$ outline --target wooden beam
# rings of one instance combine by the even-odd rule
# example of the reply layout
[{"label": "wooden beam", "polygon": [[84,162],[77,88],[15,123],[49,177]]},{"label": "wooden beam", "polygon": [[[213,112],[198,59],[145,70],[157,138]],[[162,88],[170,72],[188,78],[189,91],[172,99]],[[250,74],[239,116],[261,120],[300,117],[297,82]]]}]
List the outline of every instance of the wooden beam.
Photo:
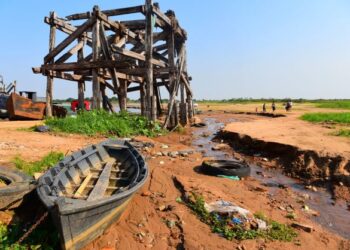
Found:
[{"label": "wooden beam", "polygon": [[170,19],[155,6],[152,6],[152,10],[153,12],[157,17],[158,18],[162,20],[167,26],[171,27],[172,25],[172,23]]},{"label": "wooden beam", "polygon": [[[79,82],[78,80],[78,107],[80,110],[84,110],[85,109],[84,100],[85,99],[84,94],[85,84],[84,80],[80,80]],[[85,42],[84,40],[87,38],[83,39],[80,38],[78,44],[82,43],[82,48],[81,46],[77,52],[78,53],[77,56],[78,62],[80,62],[84,60],[84,51],[83,49]]]},{"label": "wooden beam", "polygon": [[[146,61],[146,56],[143,55],[132,51],[120,48],[114,45],[112,45],[114,52],[116,52],[117,53],[133,59],[144,61]],[[151,63],[158,66],[162,67],[166,67],[168,65],[162,61],[155,59],[151,58]]]},{"label": "wooden beam", "polygon": [[[123,8],[108,10],[100,11],[104,14],[108,16],[114,16],[123,15],[127,14],[140,13],[144,12],[144,5],[139,5],[141,6],[138,6]],[[86,12],[84,13],[73,14],[65,17],[68,20],[75,20],[86,19],[90,18],[91,14],[91,12]]]},{"label": "wooden beam", "polygon": [[47,63],[57,55],[63,50],[71,43],[76,39],[90,27],[96,22],[96,18],[94,16],[89,19],[83,24],[78,28],[70,35],[65,39],[47,55],[44,58],[44,62]]},{"label": "wooden beam", "polygon": [[109,184],[109,180],[113,164],[113,162],[111,161],[106,163],[98,179],[88,197],[87,202],[92,201],[103,198],[107,188]]},{"label": "wooden beam", "polygon": [[84,44],[84,41],[82,40],[72,48],[66,53],[60,57],[60,58],[55,61],[55,63],[62,63],[69,59],[69,58],[83,48]]},{"label": "wooden beam", "polygon": [[[53,86],[54,78],[50,76],[47,76],[47,80],[46,97],[46,116],[48,117],[52,117],[53,101]],[[56,28],[52,23],[50,26],[49,46],[49,53],[50,53],[54,50],[55,46],[56,36]],[[50,16],[51,21],[56,17],[56,13],[51,11]],[[48,62],[53,63],[53,58],[48,61]]]},{"label": "wooden beam", "polygon": [[[101,22],[100,27],[101,30],[100,30],[102,50],[105,57],[108,60],[116,61],[115,57],[110,48],[110,45],[105,33],[103,22]],[[119,86],[120,86],[115,67],[110,67],[112,68],[108,68],[113,82],[114,88],[114,92],[118,92]]]},{"label": "wooden beam", "polygon": [[[127,92],[132,92],[139,91],[141,90],[141,86],[137,86],[133,87],[129,87],[127,90]],[[165,82],[159,82],[161,83],[157,83],[156,87],[159,87],[167,85],[167,83]]]},{"label": "wooden beam", "polygon": [[[101,96],[100,87],[99,72],[99,68],[94,68],[92,71],[92,82],[93,80],[92,89],[93,96],[92,99],[92,108],[95,109],[100,109],[101,107]],[[98,19],[94,19],[95,23],[93,27],[92,35],[93,55],[93,62],[99,60],[100,56],[101,45],[100,40],[100,20]],[[99,12],[99,10],[98,6],[94,6],[94,16],[98,16]],[[92,17],[88,20],[92,20],[93,17]]]},{"label": "wooden beam", "polygon": [[[55,24],[56,28],[61,31],[69,35],[71,35],[77,28],[66,21],[58,18],[54,18],[52,22]],[[83,35],[81,35],[87,39],[87,46],[88,44],[91,48],[92,46],[92,37],[86,33],[83,33]],[[46,17],[45,16],[44,22],[48,24],[50,24],[50,18]]]},{"label": "wooden beam", "polygon": [[133,39],[142,43],[144,42],[142,38],[135,33],[127,29],[120,24],[108,18],[108,16],[107,16],[101,12],[98,12],[97,16],[98,18],[99,19],[104,22],[105,26],[110,28],[112,30],[117,33],[121,33],[126,35],[132,39]]},{"label": "wooden beam", "polygon": [[154,88],[153,83],[154,85],[153,74],[153,62],[152,64],[153,58],[153,20],[152,22],[153,17],[152,8],[153,4],[153,0],[146,0],[146,27],[145,42],[146,40],[145,47],[145,60],[146,72],[145,76],[146,84],[146,110],[145,114],[148,119],[154,121],[156,120],[156,116],[157,114],[153,99],[154,93]]}]

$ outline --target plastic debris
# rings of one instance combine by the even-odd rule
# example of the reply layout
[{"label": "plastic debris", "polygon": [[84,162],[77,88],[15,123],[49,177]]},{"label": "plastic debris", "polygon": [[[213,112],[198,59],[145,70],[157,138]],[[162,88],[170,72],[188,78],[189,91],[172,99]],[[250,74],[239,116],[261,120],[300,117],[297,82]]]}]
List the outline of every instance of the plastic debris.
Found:
[{"label": "plastic debris", "polygon": [[251,212],[247,210],[238,206],[237,206],[230,202],[222,200],[218,200],[220,201],[216,201],[209,204],[206,203],[205,206],[206,210],[210,213],[212,212],[223,213],[237,213],[244,217],[247,217],[250,213]]},{"label": "plastic debris", "polygon": [[49,132],[50,131],[50,127],[45,125],[40,125],[42,126],[37,126],[35,129],[36,132],[40,132],[44,133],[45,132]]},{"label": "plastic debris", "polygon": [[237,176],[232,176],[222,175],[218,175],[218,177],[225,178],[237,181],[238,181],[241,179]]},{"label": "plastic debris", "polygon": [[243,223],[242,220],[238,219],[240,218],[235,218],[235,216],[232,220],[233,223],[236,224],[242,224]]},{"label": "plastic debris", "polygon": [[258,229],[262,230],[266,230],[267,228],[267,224],[264,220],[258,219],[256,219],[256,221],[258,224]]}]

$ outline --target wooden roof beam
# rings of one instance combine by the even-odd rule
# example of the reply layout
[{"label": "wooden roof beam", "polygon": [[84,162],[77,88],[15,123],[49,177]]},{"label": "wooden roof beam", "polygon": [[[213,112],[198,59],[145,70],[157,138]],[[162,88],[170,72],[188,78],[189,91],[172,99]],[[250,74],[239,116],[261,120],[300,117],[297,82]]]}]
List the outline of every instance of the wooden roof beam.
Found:
[{"label": "wooden roof beam", "polygon": [[44,58],[44,63],[48,63],[51,60],[63,50],[71,43],[76,39],[82,35],[86,30],[94,24],[96,19],[95,17],[92,17],[89,19],[83,24],[78,28],[70,35],[58,45],[50,52]]},{"label": "wooden roof beam", "polygon": [[[108,10],[100,11],[104,14],[108,16],[115,16],[128,14],[139,13],[143,13],[145,8],[144,5],[138,5],[140,6],[135,6],[131,7],[123,8]],[[87,19],[91,17],[91,12],[86,12],[84,13],[80,13],[67,16],[66,17],[67,20],[76,20]]]}]

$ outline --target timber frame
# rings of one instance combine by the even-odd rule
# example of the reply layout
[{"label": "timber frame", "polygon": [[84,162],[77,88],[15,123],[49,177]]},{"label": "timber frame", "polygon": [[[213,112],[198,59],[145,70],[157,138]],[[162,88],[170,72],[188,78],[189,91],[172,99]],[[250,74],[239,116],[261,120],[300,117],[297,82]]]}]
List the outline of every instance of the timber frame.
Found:
[{"label": "timber frame", "polygon": [[[174,12],[170,10],[165,13],[161,12],[158,4],[150,0],[146,0],[145,5],[101,11],[96,5],[91,12],[73,14],[60,19],[53,11],[44,20],[50,27],[49,52],[44,58],[44,64],[39,67],[32,68],[34,73],[40,73],[47,77],[47,87],[46,94],[47,108],[46,113],[48,117],[52,116],[53,85],[55,78],[77,82],[79,108],[84,107],[84,93],[86,81],[92,81],[92,109],[104,108],[108,110],[112,107],[106,104],[106,88],[118,96],[120,110],[125,111],[127,107],[127,93],[136,91],[140,93],[141,114],[154,121],[165,113],[164,127],[173,127],[180,123],[185,126],[193,116],[192,92],[187,67],[186,43],[187,35],[186,31],[181,28]],[[119,21],[114,19],[120,15],[134,14],[141,13],[144,18],[140,20]],[[160,87],[165,87],[169,93],[168,106],[163,109],[160,91]],[[57,29],[68,36],[56,45],[56,35]]]}]

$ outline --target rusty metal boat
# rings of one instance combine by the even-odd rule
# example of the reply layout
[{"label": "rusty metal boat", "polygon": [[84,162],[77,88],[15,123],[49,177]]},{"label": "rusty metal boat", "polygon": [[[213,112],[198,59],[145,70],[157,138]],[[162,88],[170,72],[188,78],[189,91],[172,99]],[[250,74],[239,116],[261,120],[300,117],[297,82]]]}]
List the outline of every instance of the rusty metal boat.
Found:
[{"label": "rusty metal boat", "polygon": [[47,172],[39,179],[38,184],[37,191],[40,198],[51,214],[53,221],[60,233],[62,249],[80,249],[103,233],[105,229],[119,218],[137,190],[141,188],[148,176],[148,170],[143,158],[133,146],[129,142],[121,140],[109,140],[100,144],[90,146],[82,150],[76,152],[68,156]]},{"label": "rusty metal boat", "polygon": [[45,102],[35,102],[35,100],[19,95],[16,93],[10,93],[12,94],[8,97],[7,104],[7,109],[9,114],[9,118],[12,120],[39,120],[43,119],[46,105]]}]

